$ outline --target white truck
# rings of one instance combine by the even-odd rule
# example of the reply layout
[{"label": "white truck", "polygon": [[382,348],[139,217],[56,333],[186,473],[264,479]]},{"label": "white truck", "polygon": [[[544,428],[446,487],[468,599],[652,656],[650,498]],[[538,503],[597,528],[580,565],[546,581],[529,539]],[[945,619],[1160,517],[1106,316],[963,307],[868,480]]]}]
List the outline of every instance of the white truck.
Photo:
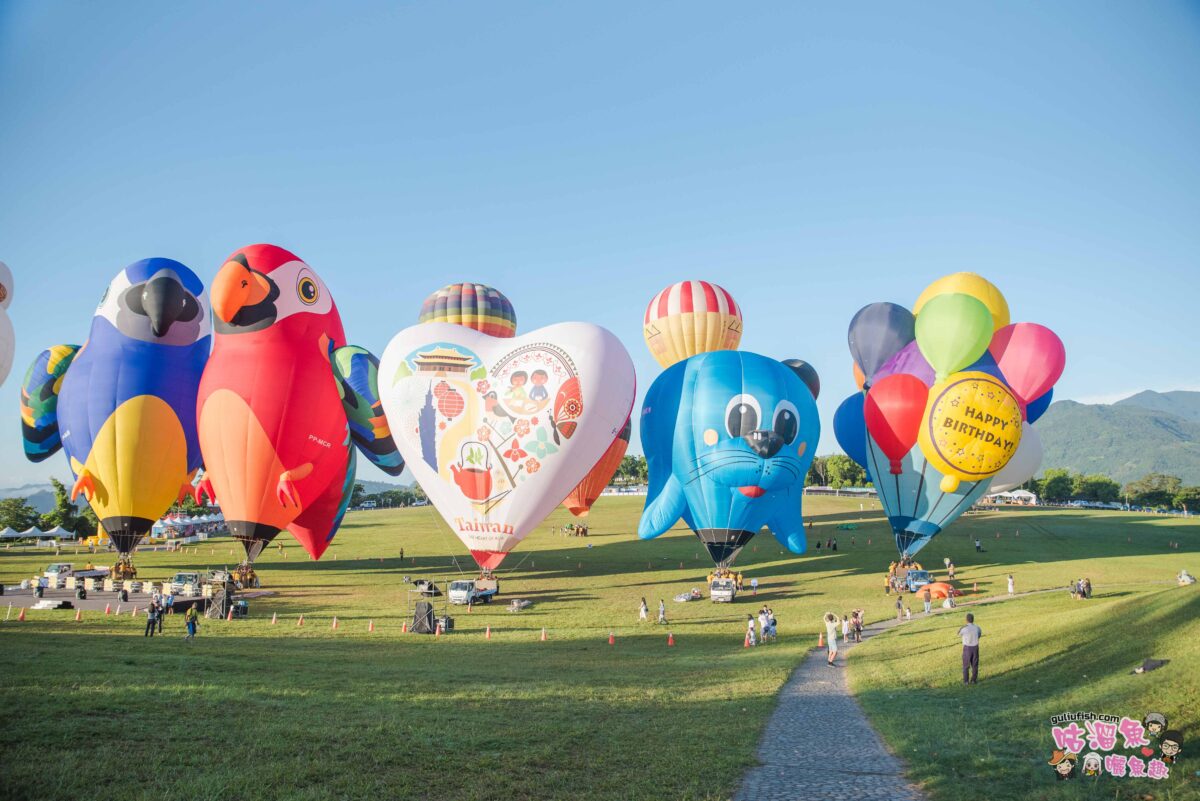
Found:
[{"label": "white truck", "polygon": [[448,597],[450,603],[460,605],[471,605],[479,603],[489,603],[499,590],[498,580],[493,578],[478,578],[473,580],[458,580],[450,582],[449,586]]},{"label": "white truck", "polygon": [[185,595],[190,596],[201,594],[201,583],[200,574],[196,572],[177,572],[172,579],[164,584],[164,592],[174,595]]},{"label": "white truck", "polygon": [[736,598],[737,590],[736,581],[732,578],[715,578],[710,585],[710,598],[712,602],[731,602]]}]

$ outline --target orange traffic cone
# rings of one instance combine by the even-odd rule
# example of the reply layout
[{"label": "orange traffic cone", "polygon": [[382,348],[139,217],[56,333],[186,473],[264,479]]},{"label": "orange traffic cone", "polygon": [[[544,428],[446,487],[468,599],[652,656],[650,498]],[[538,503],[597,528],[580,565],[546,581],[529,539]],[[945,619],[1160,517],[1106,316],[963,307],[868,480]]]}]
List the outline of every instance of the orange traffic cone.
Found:
[{"label": "orange traffic cone", "polygon": [[441,636],[442,632],[442,627],[440,621],[436,624],[435,631],[435,638]]},{"label": "orange traffic cone", "polygon": [[77,608],[75,617],[74,619],[76,623],[81,621],[81,610]]},{"label": "orange traffic cone", "polygon": [[675,644],[673,633],[669,633],[668,638],[667,645],[670,647],[674,646]]},{"label": "orange traffic cone", "polygon": [[747,633],[744,639],[744,648],[749,648],[750,646],[750,636],[748,632]]},{"label": "orange traffic cone", "polygon": [[105,615],[110,615],[111,613],[111,604],[106,604],[105,613]]},{"label": "orange traffic cone", "polygon": [[467,605],[467,612],[470,613],[472,612],[472,608],[473,604],[469,602]]},{"label": "orange traffic cone", "polygon": [[973,592],[977,593],[978,591],[978,585],[977,581],[973,583]]},{"label": "orange traffic cone", "polygon": [[610,631],[608,638],[608,643],[611,647],[611,645],[615,645],[615,638],[614,634]]},{"label": "orange traffic cone", "polygon": [[271,624],[272,625],[276,625],[277,623],[277,613],[273,613]]},{"label": "orange traffic cone", "polygon": [[331,630],[336,630],[338,627],[338,620],[336,616],[336,615],[332,618]]},{"label": "orange traffic cone", "polygon": [[369,621],[368,629],[368,633],[373,633],[375,629],[374,624],[372,619],[371,621]]},{"label": "orange traffic cone", "polygon": [[233,617],[233,608],[231,604],[226,616],[226,621],[232,621]]},{"label": "orange traffic cone", "polygon": [[120,616],[121,612],[121,606],[119,603],[115,611],[115,615]]},{"label": "orange traffic cone", "polygon": [[21,607],[17,618],[18,622],[25,622],[26,618],[26,611],[24,607]]},{"label": "orange traffic cone", "polygon": [[818,638],[818,648],[824,647],[824,636],[822,631]]},{"label": "orange traffic cone", "polygon": [[402,633],[407,633],[408,631],[407,625],[407,621],[403,621],[402,624]]},{"label": "orange traffic cone", "polygon": [[304,624],[304,618],[303,614],[301,614],[298,619],[297,626],[301,628]]},{"label": "orange traffic cone", "polygon": [[485,639],[486,639],[490,640],[492,637],[491,632],[490,625],[486,627],[485,635]]},{"label": "orange traffic cone", "polygon": [[545,627],[543,627],[541,631],[540,641],[546,641],[547,639],[547,632]]}]

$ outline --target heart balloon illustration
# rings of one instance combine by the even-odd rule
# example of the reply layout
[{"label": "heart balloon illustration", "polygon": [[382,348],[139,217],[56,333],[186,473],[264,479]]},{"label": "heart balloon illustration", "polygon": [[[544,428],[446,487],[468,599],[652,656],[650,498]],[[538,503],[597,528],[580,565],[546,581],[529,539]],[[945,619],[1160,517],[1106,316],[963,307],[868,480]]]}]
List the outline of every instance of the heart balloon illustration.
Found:
[{"label": "heart balloon illustration", "polygon": [[380,395],[396,444],[422,489],[483,570],[491,570],[578,485],[607,450],[628,419],[634,401],[635,375],[631,358],[615,336],[601,327],[584,323],[562,323],[510,338],[499,338],[449,323],[424,323],[399,332],[388,345],[379,364]]}]

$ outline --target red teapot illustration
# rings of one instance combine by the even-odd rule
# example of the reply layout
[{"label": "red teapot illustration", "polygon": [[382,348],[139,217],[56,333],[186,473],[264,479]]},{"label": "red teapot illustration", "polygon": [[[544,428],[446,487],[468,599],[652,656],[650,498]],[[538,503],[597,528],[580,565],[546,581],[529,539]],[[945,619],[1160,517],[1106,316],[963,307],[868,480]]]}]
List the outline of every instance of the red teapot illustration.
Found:
[{"label": "red teapot illustration", "polygon": [[476,441],[466,441],[461,445],[459,462],[450,466],[453,477],[461,492],[468,498],[475,501],[482,501],[490,497],[492,490],[492,480],[490,458],[486,444]]}]

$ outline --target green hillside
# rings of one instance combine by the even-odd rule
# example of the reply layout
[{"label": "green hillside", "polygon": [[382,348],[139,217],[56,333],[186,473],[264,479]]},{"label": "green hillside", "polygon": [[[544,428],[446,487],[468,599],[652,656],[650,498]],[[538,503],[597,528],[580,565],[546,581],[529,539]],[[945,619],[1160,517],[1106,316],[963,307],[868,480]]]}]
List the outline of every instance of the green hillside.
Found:
[{"label": "green hillside", "polygon": [[1200,484],[1200,419],[1188,417],[1200,411],[1200,393],[1157,393],[1145,392],[1111,405],[1092,405],[1069,401],[1053,403],[1037,425],[1045,450],[1043,468],[1067,468],[1084,474],[1101,473],[1123,482],[1137,479],[1150,472],[1160,472],[1178,476],[1188,485]]}]

